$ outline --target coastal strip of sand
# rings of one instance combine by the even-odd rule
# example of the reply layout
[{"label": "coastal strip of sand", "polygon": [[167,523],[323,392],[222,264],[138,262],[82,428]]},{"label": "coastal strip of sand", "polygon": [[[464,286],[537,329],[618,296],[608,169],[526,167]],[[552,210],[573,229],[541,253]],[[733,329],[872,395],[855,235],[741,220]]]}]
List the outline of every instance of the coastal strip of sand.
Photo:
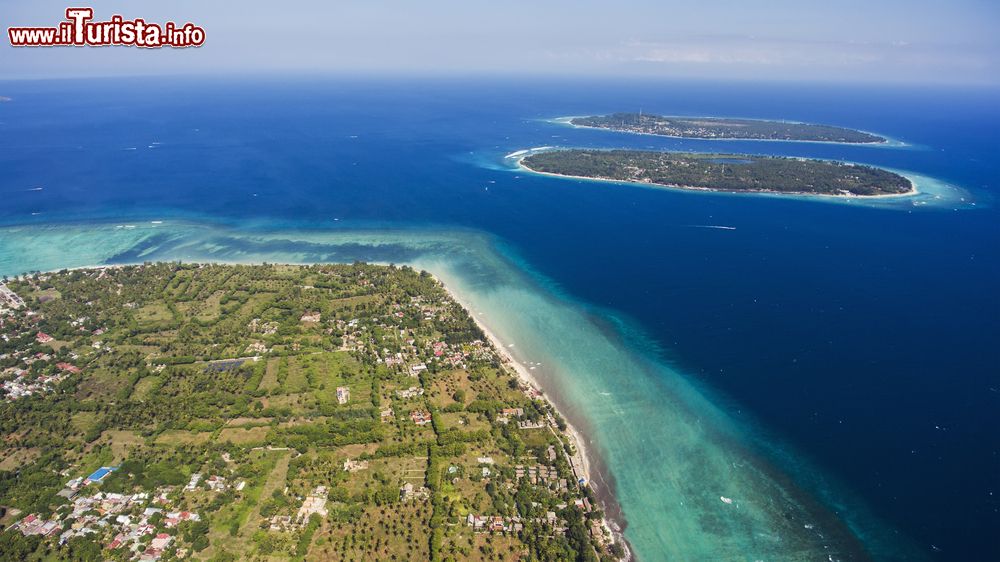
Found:
[{"label": "coastal strip of sand", "polygon": [[588,447],[584,434],[570,422],[564,412],[560,411],[557,405],[544,394],[544,387],[525,365],[512,356],[501,339],[480,319],[475,316],[469,304],[437,277],[438,282],[451,298],[465,308],[467,312],[505,362],[524,384],[535,390],[565,421],[566,427],[565,434],[569,437],[572,448],[572,454],[567,455],[567,459],[576,477],[592,488],[601,505],[604,515],[602,524],[615,543],[621,544],[626,553],[626,561],[634,558],[623,533],[623,521],[617,521],[609,517],[608,501],[613,501],[614,495],[608,484],[599,487],[596,482],[603,482],[603,478],[595,482],[593,467],[594,451]]}]

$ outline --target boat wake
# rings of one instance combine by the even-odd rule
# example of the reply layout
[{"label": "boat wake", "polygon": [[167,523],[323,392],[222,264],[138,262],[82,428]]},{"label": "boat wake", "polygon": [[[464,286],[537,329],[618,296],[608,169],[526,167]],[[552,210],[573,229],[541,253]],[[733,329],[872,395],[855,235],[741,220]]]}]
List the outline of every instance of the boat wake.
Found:
[{"label": "boat wake", "polygon": [[721,230],[736,230],[736,227],[731,226],[719,225],[686,225],[687,227],[694,228],[714,229]]}]

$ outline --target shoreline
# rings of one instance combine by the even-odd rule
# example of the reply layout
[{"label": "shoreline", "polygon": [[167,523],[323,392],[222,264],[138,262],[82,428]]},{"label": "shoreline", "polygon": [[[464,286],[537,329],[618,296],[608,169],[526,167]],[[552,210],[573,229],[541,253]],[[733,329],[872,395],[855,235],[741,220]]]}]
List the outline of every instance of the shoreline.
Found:
[{"label": "shoreline", "polygon": [[[855,129],[850,130],[884,138],[884,141],[859,142],[810,140],[804,139],[768,139],[764,138],[716,137],[682,136],[613,129],[605,127],[599,127],[572,123],[573,119],[589,116],[569,116],[550,119],[546,121],[563,125],[567,125],[574,128],[605,131],[623,134],[641,135],[673,139],[706,141],[755,142],[773,142],[806,143],[829,145],[860,146],[897,148],[912,146],[904,142],[877,133]],[[745,119],[759,121],[774,121],[787,123],[808,125],[809,123],[768,119],[755,119],[740,117],[735,119]],[[726,119],[731,117],[702,116],[713,119]],[[679,116],[664,116],[668,117],[681,117]]]},{"label": "shoreline", "polygon": [[583,434],[545,393],[543,387],[526,366],[520,362],[504,347],[500,338],[474,314],[470,307],[448,286],[438,276],[433,277],[453,300],[463,307],[497,352],[512,369],[521,381],[540,393],[542,399],[554,409],[564,420],[567,428],[564,432],[569,438],[574,450],[573,455],[567,455],[571,467],[578,478],[584,478],[600,504],[603,514],[602,525],[612,538],[614,543],[618,543],[624,548],[625,554],[623,560],[637,560],[624,536],[625,521],[623,516],[618,518],[611,516],[607,508],[608,502],[614,502],[618,514],[623,513],[610,486],[594,487],[592,460],[597,458],[588,446]]},{"label": "shoreline", "polygon": [[593,181],[626,185],[636,185],[662,189],[729,194],[768,195],[802,197],[818,197],[848,200],[854,199],[869,200],[910,197],[920,195],[916,182],[904,175],[898,174],[910,183],[910,190],[903,193],[884,194],[872,195],[812,193],[808,192],[787,192],[768,190],[730,190],[704,187],[662,184],[650,182],[634,181],[600,177],[580,176],[539,171],[531,168],[522,162],[530,154],[524,154],[519,156],[516,163],[518,169],[529,173],[552,177]]}]

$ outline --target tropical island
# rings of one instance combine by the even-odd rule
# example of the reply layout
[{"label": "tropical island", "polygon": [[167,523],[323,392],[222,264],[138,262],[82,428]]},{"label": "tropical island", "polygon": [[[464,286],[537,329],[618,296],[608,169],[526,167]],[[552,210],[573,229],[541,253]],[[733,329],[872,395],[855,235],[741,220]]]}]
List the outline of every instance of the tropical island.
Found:
[{"label": "tropical island", "polygon": [[895,196],[916,193],[912,182],[899,174],[871,166],[822,160],[752,155],[627,150],[566,149],[536,152],[519,158],[519,165],[529,171],[568,177],[648,184],[665,187],[716,191],[847,196]]},{"label": "tropical island", "polygon": [[609,528],[592,489],[574,432],[534,385],[511,369],[511,361],[433,276],[404,267],[366,265],[190,265],[165,263],[29,274],[0,283],[0,428],[0,558],[7,560],[464,560],[613,561],[626,553]]},{"label": "tropical island", "polygon": [[887,143],[887,138],[864,132],[835,126],[768,120],[704,117],[673,117],[639,113],[617,113],[601,116],[575,117],[567,120],[573,126],[605,129],[622,132],[684,138],[710,139],[803,141],[860,144]]}]

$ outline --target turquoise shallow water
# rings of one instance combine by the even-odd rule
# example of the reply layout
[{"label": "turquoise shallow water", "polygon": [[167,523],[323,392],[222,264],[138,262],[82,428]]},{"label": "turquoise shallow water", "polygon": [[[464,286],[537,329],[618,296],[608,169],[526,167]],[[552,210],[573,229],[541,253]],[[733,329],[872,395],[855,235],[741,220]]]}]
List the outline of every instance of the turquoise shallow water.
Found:
[{"label": "turquoise shallow water", "polygon": [[[349,262],[357,260],[410,265],[433,272],[455,292],[466,307],[497,336],[516,359],[529,367],[550,397],[588,439],[595,471],[594,485],[605,498],[614,493],[608,510],[617,520],[627,517],[627,537],[647,559],[727,560],[856,559],[865,557],[842,523],[798,490],[796,484],[749,448],[760,441],[743,420],[739,426],[684,377],[643,350],[650,339],[627,320],[586,309],[566,299],[550,281],[534,272],[514,253],[491,236],[468,230],[252,230],[170,220],[155,224],[150,221],[80,225],[7,227],[0,230],[0,274],[106,264],[169,260],[231,262]],[[819,484],[818,471],[799,465],[798,476]],[[868,526],[860,511],[855,510],[852,521]]]}]

